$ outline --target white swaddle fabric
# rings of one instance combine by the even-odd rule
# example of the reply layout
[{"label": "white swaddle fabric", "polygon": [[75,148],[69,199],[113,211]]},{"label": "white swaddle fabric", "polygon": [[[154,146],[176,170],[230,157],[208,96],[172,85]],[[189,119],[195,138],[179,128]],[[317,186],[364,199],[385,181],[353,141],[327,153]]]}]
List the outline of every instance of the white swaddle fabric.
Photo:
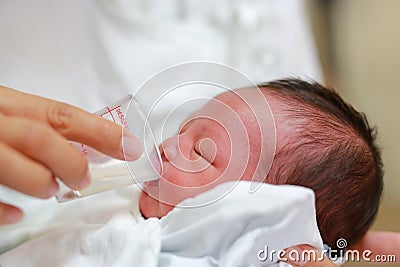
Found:
[{"label": "white swaddle fabric", "polygon": [[15,225],[0,227],[0,253],[5,251],[11,247],[16,247],[0,255],[0,265],[5,266],[140,266],[148,267],[157,266],[160,244],[160,225],[158,219],[143,220],[138,209],[138,198],[140,191],[135,185],[116,190],[110,191],[83,199],[61,204],[57,203],[55,199],[46,201],[34,200],[22,195],[16,201],[36,202],[32,206],[24,220]]},{"label": "white swaddle fabric", "polygon": [[[70,222],[57,229],[51,228],[48,233],[40,235],[0,256],[0,263],[4,266],[143,266],[175,267],[185,266],[275,266],[277,259],[261,261],[257,258],[258,252],[267,246],[269,251],[273,250],[277,251],[298,244],[309,244],[322,250],[322,243],[316,223],[313,191],[302,187],[294,186],[264,184],[253,194],[248,194],[250,183],[241,181],[234,186],[232,182],[223,184],[194,198],[185,200],[185,205],[201,203],[213,196],[219,196],[229,188],[234,188],[225,197],[211,204],[196,208],[176,208],[160,220],[154,218],[145,220],[140,216],[137,203],[137,193],[133,199],[131,211],[122,208],[102,223],[85,222],[76,218],[74,225],[72,218],[80,213],[76,206],[70,209],[58,209],[64,213],[68,211]],[[107,198],[96,198],[96,205],[106,205]],[[108,192],[111,197],[113,192]]]},{"label": "white swaddle fabric", "polygon": [[226,64],[239,69],[255,81],[259,82],[294,75],[321,81],[322,77],[317,54],[305,10],[305,0],[248,0],[232,1],[228,0],[212,1],[174,0],[170,1],[156,0],[74,0],[55,2],[51,0],[30,1],[20,0],[0,2],[0,84],[31,93],[66,102],[92,111],[96,110],[128,93],[133,93],[148,78],[167,67],[185,62],[198,61],[211,61]]},{"label": "white swaddle fabric", "polygon": [[[250,182],[240,181],[228,195],[221,200],[205,206],[191,209],[176,209],[161,220],[162,230],[162,250],[159,267],[174,266],[267,266],[276,264],[276,259],[258,260],[258,252],[268,247],[269,251],[273,250],[278,251],[297,244],[309,244],[322,250],[323,243],[317,227],[314,204],[314,194],[312,190],[296,186],[263,184],[254,194],[249,194]],[[194,205],[202,203],[212,195],[219,196],[233,186],[232,182],[223,184],[204,194],[184,201],[184,205]]]},{"label": "white swaddle fabric", "polygon": [[69,267],[84,266],[88,267],[109,266],[137,266],[150,267],[157,266],[160,243],[160,227],[157,219],[151,219],[137,223],[129,213],[115,215],[104,225],[89,224],[83,225],[76,225],[57,230],[43,236],[39,236],[29,242],[24,244],[0,257],[0,262],[6,266],[62,266]]}]

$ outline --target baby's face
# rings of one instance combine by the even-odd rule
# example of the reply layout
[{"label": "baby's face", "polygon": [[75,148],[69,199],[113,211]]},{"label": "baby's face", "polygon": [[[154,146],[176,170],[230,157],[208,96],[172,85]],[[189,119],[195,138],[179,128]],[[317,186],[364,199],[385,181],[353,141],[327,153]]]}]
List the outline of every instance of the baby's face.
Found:
[{"label": "baby's face", "polygon": [[[261,131],[253,112],[243,100],[232,92],[228,92],[218,96],[192,115],[182,126],[178,134],[164,141],[160,146],[163,168],[163,174],[159,181],[146,183],[146,189],[148,193],[142,192],[140,199],[140,206],[142,213],[145,217],[162,217],[167,213],[177,204],[183,200],[203,192],[223,182],[242,179],[247,180],[252,179],[261,151]],[[247,89],[241,89],[244,94],[250,95]]]}]

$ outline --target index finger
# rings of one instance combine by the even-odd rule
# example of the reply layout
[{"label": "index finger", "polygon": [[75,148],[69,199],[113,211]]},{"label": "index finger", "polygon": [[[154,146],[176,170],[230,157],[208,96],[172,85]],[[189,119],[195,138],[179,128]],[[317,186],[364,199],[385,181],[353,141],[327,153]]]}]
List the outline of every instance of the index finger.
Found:
[{"label": "index finger", "polygon": [[[50,126],[62,135],[69,140],[86,144],[106,154],[119,159],[125,159],[122,144],[122,129],[119,125],[78,108],[71,105],[37,96],[32,95],[13,90],[5,87],[0,87],[0,91],[3,95],[0,99],[0,111],[6,115],[27,117],[44,122]],[[125,156],[130,160],[136,159],[141,155],[142,146],[140,140],[124,131],[126,140],[130,147],[128,152],[125,146]]]}]

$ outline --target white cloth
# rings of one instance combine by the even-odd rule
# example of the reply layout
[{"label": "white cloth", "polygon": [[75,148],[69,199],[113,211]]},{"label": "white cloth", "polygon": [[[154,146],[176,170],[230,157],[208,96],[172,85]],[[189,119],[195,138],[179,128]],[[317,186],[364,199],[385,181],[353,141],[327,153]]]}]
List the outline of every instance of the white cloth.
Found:
[{"label": "white cloth", "polygon": [[0,84],[21,90],[74,104],[93,112],[127,94],[136,91],[142,83],[156,73],[172,65],[190,61],[212,61],[226,64],[238,69],[257,82],[293,75],[322,81],[322,77],[318,58],[305,10],[305,0],[242,0],[238,1],[224,0],[219,1],[207,0],[174,0],[170,1],[158,0],[72,0],[55,2],[51,0],[28,1],[24,0],[0,1]]},{"label": "white cloth", "polygon": [[[207,61],[222,63],[237,69],[256,83],[291,76],[322,81],[320,66],[305,8],[305,0],[219,0],[168,0],[72,0],[57,2],[50,0],[28,1],[24,0],[0,1],[0,84],[23,91],[66,102],[94,112],[130,93],[136,92],[145,81],[165,68],[186,62]],[[171,122],[170,117],[167,124],[163,126],[164,120],[174,108],[191,98],[178,91],[178,96],[169,93],[152,113],[150,120],[158,143],[179,128],[180,124]],[[156,102],[149,97],[140,101],[143,106],[151,107]],[[244,85],[233,83],[233,88]],[[153,92],[145,92],[146,97]],[[188,107],[192,108],[193,100]]]},{"label": "white cloth", "polygon": [[320,249],[324,246],[317,227],[314,204],[315,200],[313,191],[302,187],[285,185],[280,186],[264,184],[254,194],[249,194],[250,182],[241,181],[233,187],[234,183],[225,183],[208,192],[193,199],[188,199],[184,201],[185,206],[201,204],[211,196],[220,196],[230,188],[234,189],[221,200],[205,206],[188,209],[176,209],[161,220],[162,228],[162,250],[159,267],[188,266],[267,266],[276,264],[276,257],[272,262],[270,258],[263,262],[258,259],[258,252],[268,247],[269,251],[279,251],[297,244],[309,244]]},{"label": "white cloth", "polygon": [[61,204],[57,202],[55,198],[47,200],[41,200],[26,196],[16,192],[11,192],[5,188],[0,186],[0,194],[5,202],[13,203],[17,203],[24,208],[25,215],[22,221],[16,224],[7,226],[0,226],[0,254],[22,243],[55,230],[73,227],[85,227],[88,225],[93,225],[100,227],[106,224],[114,214],[136,214],[135,219],[138,222],[140,217],[137,201],[140,190],[134,185],[73,201]]},{"label": "white cloth", "polygon": [[[133,187],[123,189],[122,195],[126,196],[125,202],[131,202],[131,211],[121,208],[115,213],[108,211],[109,217],[102,223],[94,223],[86,218],[80,218],[81,212],[76,206],[55,207],[53,221],[64,214],[68,214],[63,224],[50,228],[49,232],[40,235],[0,256],[0,263],[4,266],[145,266],[173,267],[190,266],[276,266],[276,259],[261,261],[257,258],[259,252],[267,247],[268,251],[279,250],[298,244],[309,244],[322,250],[322,243],[315,219],[314,194],[310,189],[294,186],[264,184],[254,194],[249,194],[250,182],[225,183],[192,199],[185,200],[185,205],[195,205],[220,195],[228,189],[233,188],[225,197],[211,204],[196,208],[176,208],[161,220],[155,219],[143,220],[138,212],[137,197],[129,198],[127,194]],[[93,210],[106,206],[108,201],[116,201],[109,198],[116,192],[108,192],[108,198],[92,198]],[[0,236],[7,236],[9,241],[14,235],[10,227],[7,232],[0,232]],[[121,197],[120,203],[124,202]]]},{"label": "white cloth", "polygon": [[[157,266],[160,244],[160,224],[158,219],[145,220],[141,217],[138,206],[139,189],[134,185],[102,193],[82,199],[60,204],[54,199],[47,201],[34,200],[22,195],[17,194],[19,202],[25,202],[29,203],[38,201],[27,210],[31,213],[18,224],[0,228],[0,252],[9,251],[0,255],[0,265],[5,266],[141,266],[147,267]],[[3,196],[10,198],[16,195],[4,193]]]},{"label": "white cloth", "polygon": [[90,267],[107,266],[134,266],[153,267],[157,266],[160,244],[160,227],[157,219],[151,219],[137,223],[129,213],[115,215],[104,225],[93,224],[75,225],[56,230],[45,235],[37,237],[0,257],[0,261],[3,266],[63,266],[67,267],[84,266]]}]

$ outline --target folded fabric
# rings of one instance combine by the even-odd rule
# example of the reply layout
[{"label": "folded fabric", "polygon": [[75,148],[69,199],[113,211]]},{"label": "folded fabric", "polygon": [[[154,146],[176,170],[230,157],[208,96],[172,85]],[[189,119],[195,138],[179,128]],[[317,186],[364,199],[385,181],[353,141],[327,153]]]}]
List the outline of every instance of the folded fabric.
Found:
[{"label": "folded fabric", "polygon": [[322,250],[322,242],[316,222],[314,194],[312,190],[297,186],[263,184],[255,193],[249,194],[250,182],[242,181],[238,183],[226,183],[192,199],[188,199],[181,203],[187,206],[197,206],[210,202],[213,198],[223,195],[230,190],[223,198],[210,204],[194,208],[176,208],[165,217],[161,219],[162,231],[162,246],[159,266],[263,266],[274,265],[277,261],[276,255],[272,257],[267,257],[271,251],[279,251],[297,244],[309,244]]},{"label": "folded fabric", "polygon": [[3,252],[9,250],[0,255],[0,266],[84,266],[157,266],[160,247],[160,224],[158,219],[145,220],[141,217],[138,206],[138,198],[140,191],[136,186],[129,186],[71,202],[60,204],[54,199],[46,200],[39,200],[25,196],[21,194],[0,188],[1,195],[5,201],[24,207],[25,217],[23,221],[14,225],[0,227],[0,248]]},{"label": "folded fabric", "polygon": [[136,213],[139,213],[137,205],[137,201],[140,191],[137,186],[133,185],[95,195],[82,199],[60,204],[54,198],[46,200],[33,198],[0,186],[0,199],[5,202],[13,204],[20,207],[24,210],[24,217],[22,221],[16,224],[7,226],[0,226],[0,254],[9,250],[27,241],[56,230],[74,226],[78,227],[93,224],[98,226],[105,225],[114,214],[121,213],[130,214],[133,208],[137,209]]},{"label": "folded fabric", "polygon": [[[51,216],[53,223],[47,222],[48,232],[43,227],[37,232],[35,227],[25,231],[31,235],[28,241],[0,255],[0,265],[5,266],[145,266],[173,267],[188,266],[283,266],[283,263],[277,263],[277,258],[270,255],[273,250],[278,251],[297,244],[309,244],[322,250],[322,243],[316,223],[313,191],[302,187],[294,186],[262,184],[255,193],[249,194],[250,183],[242,181],[238,183],[225,183],[209,191],[180,203],[186,206],[198,206],[194,208],[175,208],[166,216],[160,220],[155,218],[145,220],[141,217],[138,207],[138,191],[130,187],[105,193],[64,206],[55,206]],[[12,240],[13,234],[18,233],[15,238],[21,238],[20,231],[11,231],[5,235],[9,241],[18,242]],[[65,218],[65,222],[61,224],[61,218]],[[217,201],[211,201],[221,196]]]},{"label": "folded fabric", "polygon": [[158,219],[150,219],[137,223],[133,217],[129,214],[116,214],[104,225],[86,224],[88,225],[76,225],[56,230],[27,242],[13,250],[1,255],[0,262],[3,266],[63,266],[67,267],[83,266],[87,267],[110,266],[139,266],[148,267],[157,266],[160,244],[160,225]]}]

